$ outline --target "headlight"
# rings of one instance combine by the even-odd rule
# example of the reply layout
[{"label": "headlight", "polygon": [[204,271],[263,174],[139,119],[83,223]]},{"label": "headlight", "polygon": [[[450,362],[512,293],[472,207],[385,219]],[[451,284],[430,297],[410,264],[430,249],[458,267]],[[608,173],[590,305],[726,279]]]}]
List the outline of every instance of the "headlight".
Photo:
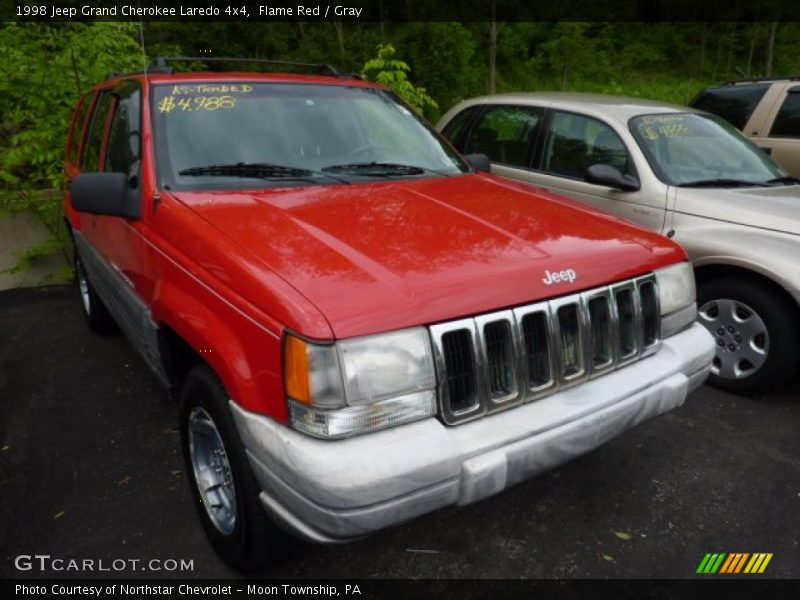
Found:
[{"label": "headlight", "polygon": [[349,339],[329,345],[312,344],[292,335],[286,335],[284,349],[284,378],[291,424],[295,428],[308,434],[324,438],[343,437],[400,424],[434,415],[436,410],[435,375],[431,344],[427,330],[422,327],[388,333]]},{"label": "headlight", "polygon": [[684,262],[654,271],[659,292],[660,310],[662,318],[662,336],[666,338],[682,330],[695,321],[697,316],[695,300],[696,294],[694,274],[690,263]]}]

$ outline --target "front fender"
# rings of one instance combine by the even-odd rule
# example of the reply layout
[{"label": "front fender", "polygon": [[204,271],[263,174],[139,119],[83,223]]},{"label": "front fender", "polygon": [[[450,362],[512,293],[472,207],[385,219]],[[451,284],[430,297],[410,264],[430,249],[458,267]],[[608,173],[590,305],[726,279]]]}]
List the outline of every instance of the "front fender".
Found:
[{"label": "front fender", "polygon": [[222,300],[198,286],[186,287],[168,278],[162,280],[154,297],[151,308],[155,322],[169,327],[183,339],[197,354],[211,366],[221,379],[232,399],[245,409],[264,414],[284,423],[287,419],[280,369],[281,341],[279,334],[257,323]]},{"label": "front fender", "polygon": [[800,284],[800,237],[784,233],[704,219],[693,218],[702,223],[685,222],[676,226],[676,234],[673,239],[686,249],[695,267],[714,265],[726,265],[748,270],[768,278],[798,298]]}]

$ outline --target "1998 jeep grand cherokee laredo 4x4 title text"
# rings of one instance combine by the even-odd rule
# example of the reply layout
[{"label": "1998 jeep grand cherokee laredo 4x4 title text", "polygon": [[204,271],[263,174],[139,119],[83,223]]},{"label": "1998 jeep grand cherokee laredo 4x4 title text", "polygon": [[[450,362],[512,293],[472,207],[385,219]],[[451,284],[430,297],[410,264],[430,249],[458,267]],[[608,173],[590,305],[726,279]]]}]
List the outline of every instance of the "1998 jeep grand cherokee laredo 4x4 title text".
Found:
[{"label": "1998 jeep grand cherokee laredo 4x4 title text", "polygon": [[357,537],[451,504],[469,504],[586,452],[639,423],[677,407],[706,378],[714,352],[711,336],[697,323],[693,276],[683,249],[667,239],[548,192],[477,172],[392,92],[350,76],[249,73],[175,73],[164,67],[141,74],[112,77],[82,99],[75,113],[65,162],[70,184],[64,206],[76,248],[75,265],[84,314],[91,328],[100,331],[116,320],[158,377],[179,394],[182,442],[188,474],[203,525],[218,553],[236,567],[252,570],[283,551],[280,528],[321,543]]}]

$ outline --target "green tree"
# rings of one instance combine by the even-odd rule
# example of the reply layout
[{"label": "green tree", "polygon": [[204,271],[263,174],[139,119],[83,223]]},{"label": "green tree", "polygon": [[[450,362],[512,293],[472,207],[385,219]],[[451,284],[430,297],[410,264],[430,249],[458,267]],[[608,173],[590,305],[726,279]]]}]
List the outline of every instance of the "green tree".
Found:
[{"label": "green tree", "polygon": [[407,78],[410,68],[407,63],[395,57],[396,49],[390,44],[378,45],[378,53],[376,57],[367,61],[362,68],[362,74],[367,79],[381,84],[393,90],[410,105],[420,112],[424,112],[426,108],[437,109],[439,104],[427,93],[425,88],[416,86]]},{"label": "green tree", "polygon": [[63,184],[63,163],[66,138],[77,99],[111,71],[141,69],[143,58],[137,44],[137,30],[134,25],[123,23],[83,24],[79,23],[48,24],[7,24],[0,26],[0,199],[0,207],[12,212],[30,211],[37,215],[53,234],[48,241],[21,256],[18,266],[23,266],[33,258],[65,247],[66,234],[62,226],[60,201],[56,193],[50,200],[41,200],[38,190],[42,188],[61,188]]}]

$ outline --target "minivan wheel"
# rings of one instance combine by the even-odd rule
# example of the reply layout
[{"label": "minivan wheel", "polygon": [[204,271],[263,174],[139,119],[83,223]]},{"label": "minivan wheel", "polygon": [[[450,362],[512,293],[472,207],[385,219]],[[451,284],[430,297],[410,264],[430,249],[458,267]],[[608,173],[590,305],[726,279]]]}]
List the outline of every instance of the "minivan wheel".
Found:
[{"label": "minivan wheel", "polygon": [[715,339],[716,352],[709,381],[711,385],[730,392],[747,395],[763,392],[786,383],[797,373],[799,355],[794,350],[799,329],[798,308],[769,286],[750,279],[723,277],[703,282],[698,289],[698,318]]},{"label": "minivan wheel", "polygon": [[91,331],[100,334],[106,334],[116,330],[116,323],[98,295],[90,281],[84,265],[76,248],[74,255],[74,265],[76,286],[78,290],[82,314]]},{"label": "minivan wheel", "polygon": [[186,377],[180,393],[180,429],[185,466],[193,499],[206,534],[216,552],[230,565],[243,572],[252,572],[262,569],[286,552],[286,534],[275,526],[264,511],[259,499],[260,488],[250,467],[228,404],[229,396],[221,382],[209,366],[202,364],[193,368]]}]

